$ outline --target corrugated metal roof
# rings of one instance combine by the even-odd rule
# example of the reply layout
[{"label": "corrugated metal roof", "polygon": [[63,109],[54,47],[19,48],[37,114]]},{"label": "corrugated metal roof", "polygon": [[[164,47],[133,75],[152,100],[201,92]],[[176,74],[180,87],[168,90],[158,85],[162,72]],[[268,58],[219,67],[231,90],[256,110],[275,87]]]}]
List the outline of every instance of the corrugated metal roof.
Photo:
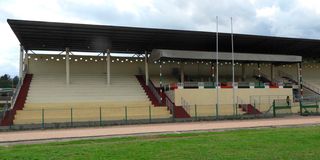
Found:
[{"label": "corrugated metal roof", "polygon": [[[215,51],[215,39],[216,34],[212,32],[188,31],[182,30],[158,29],[150,28],[124,27],[118,26],[96,25],[66,23],[46,22],[36,21],[14,20],[9,19],[7,20],[20,42],[26,49],[35,50],[62,51],[68,46],[72,51],[95,52],[102,52],[109,49],[113,52],[134,52],[151,51],[157,48],[173,50]],[[234,34],[234,45],[235,52],[242,53],[285,54],[299,55],[306,57],[319,57],[320,49],[320,40],[275,37],[239,34]],[[231,52],[231,45],[230,34],[226,33],[219,33],[219,50],[223,52]]]}]

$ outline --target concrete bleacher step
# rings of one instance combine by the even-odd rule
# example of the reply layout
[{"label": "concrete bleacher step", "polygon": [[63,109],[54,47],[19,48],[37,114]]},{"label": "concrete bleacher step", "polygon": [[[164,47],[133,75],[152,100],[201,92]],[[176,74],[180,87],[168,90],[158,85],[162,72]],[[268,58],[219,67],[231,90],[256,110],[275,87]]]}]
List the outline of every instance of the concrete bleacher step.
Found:
[{"label": "concrete bleacher step", "polygon": [[152,118],[167,118],[172,117],[166,107],[154,107],[149,100],[143,89],[135,77],[130,75],[118,75],[112,77],[113,82],[109,85],[106,84],[106,75],[95,75],[85,74],[71,75],[71,84],[67,85],[65,83],[65,75],[59,74],[42,74],[36,74],[30,86],[30,90],[26,99],[25,108],[22,110],[18,110],[14,120],[14,124],[31,124],[42,123],[43,116],[46,123],[69,122],[72,114],[73,121],[95,121],[100,120],[100,114],[103,120],[123,120],[125,117],[125,113],[127,113],[127,119],[148,119],[150,113]]}]

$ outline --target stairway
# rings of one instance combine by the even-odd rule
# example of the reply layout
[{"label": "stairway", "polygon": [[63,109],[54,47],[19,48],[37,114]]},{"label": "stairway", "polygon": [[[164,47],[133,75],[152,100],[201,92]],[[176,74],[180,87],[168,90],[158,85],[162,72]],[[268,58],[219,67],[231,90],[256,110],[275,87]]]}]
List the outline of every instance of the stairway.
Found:
[{"label": "stairway", "polygon": [[24,107],[30,86],[32,79],[33,75],[31,74],[26,74],[24,80],[23,79],[23,84],[20,89],[20,90],[16,99],[16,101],[12,109],[8,111],[7,112],[5,116],[1,122],[1,126],[5,126],[12,125],[13,123],[14,117],[17,111],[18,110],[22,110]]},{"label": "stairway", "polygon": [[261,112],[253,106],[250,104],[241,104],[240,103],[239,108],[243,109],[241,110],[247,113],[245,114],[250,114],[248,115],[253,114],[261,114]]},{"label": "stairway", "polygon": [[[142,75],[136,75],[136,77],[139,82],[141,86],[144,90],[152,104],[155,106],[164,106],[160,103],[159,103],[156,97],[148,86],[146,85],[144,76]],[[153,85],[151,81],[150,81],[149,85]]]},{"label": "stairway", "polygon": [[[146,87],[145,81],[145,77],[142,75],[136,75],[136,77],[140,84],[142,88],[143,88],[149,99],[155,107],[156,106],[163,106],[163,104],[159,103],[157,99],[151,90],[147,85]],[[174,106],[175,110],[175,118],[190,118],[190,115],[186,112],[182,106]],[[159,92],[159,90],[158,89],[154,87],[154,85],[151,80],[149,83],[149,85],[153,85],[153,87],[157,90],[158,94]],[[163,100],[164,98],[165,100],[166,96],[164,93],[162,96]]]},{"label": "stairway", "polygon": [[175,106],[175,118],[191,118],[191,117],[185,110],[182,106]]}]

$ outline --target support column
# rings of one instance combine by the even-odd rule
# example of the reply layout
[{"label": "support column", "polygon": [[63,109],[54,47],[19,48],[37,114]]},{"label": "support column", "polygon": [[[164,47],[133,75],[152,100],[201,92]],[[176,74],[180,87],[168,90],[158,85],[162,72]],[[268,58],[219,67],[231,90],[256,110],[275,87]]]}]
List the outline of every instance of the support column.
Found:
[{"label": "support column", "polygon": [[180,76],[181,82],[182,83],[184,83],[184,65],[182,61],[180,64],[180,74],[181,78]]},{"label": "support column", "polygon": [[241,76],[242,81],[245,81],[246,77],[246,64],[244,63],[243,62],[241,67],[242,71],[242,78]]},{"label": "support column", "polygon": [[258,73],[259,83],[259,87],[261,84],[261,70],[260,63],[258,63]]},{"label": "support column", "polygon": [[163,97],[162,82],[162,62],[160,58],[159,61],[159,76],[160,80],[159,78],[160,93],[160,97],[161,103],[164,103],[165,104]]},{"label": "support column", "polygon": [[145,52],[145,83],[148,87],[149,83],[149,75],[148,60],[148,54],[146,50]]},{"label": "support column", "polygon": [[23,75],[23,55],[24,53],[23,52],[24,50],[22,45],[20,43],[20,50],[19,65],[19,78],[21,79]]},{"label": "support column", "polygon": [[110,70],[110,66],[111,58],[110,51],[108,48],[107,53],[107,85],[110,85],[110,73],[111,75]]},{"label": "support column", "polygon": [[298,67],[297,74],[297,78],[299,87],[299,91],[301,96],[300,98],[303,98],[303,84],[302,80],[303,82],[302,77],[302,65],[300,61],[298,64],[297,62],[297,69]]},{"label": "support column", "polygon": [[69,56],[69,51],[70,53],[69,48],[66,48],[66,59],[65,57],[66,61],[66,84],[69,85],[70,83],[70,71]]},{"label": "support column", "polygon": [[273,82],[274,80],[274,76],[275,78],[274,73],[274,65],[275,64],[271,63],[271,75],[270,73],[271,77],[271,81]]},{"label": "support column", "polygon": [[28,73],[29,67],[29,61],[28,56],[29,58],[28,50],[25,51],[24,62],[24,70],[27,74]]}]

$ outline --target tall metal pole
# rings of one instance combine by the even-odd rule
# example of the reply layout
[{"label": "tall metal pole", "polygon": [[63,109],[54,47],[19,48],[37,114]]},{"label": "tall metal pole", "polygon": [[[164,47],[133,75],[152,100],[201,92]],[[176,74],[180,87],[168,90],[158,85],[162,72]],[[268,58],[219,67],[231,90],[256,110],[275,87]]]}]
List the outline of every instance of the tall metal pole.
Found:
[{"label": "tall metal pole", "polygon": [[69,85],[70,83],[70,67],[69,56],[69,52],[70,52],[69,48],[66,48],[66,58],[65,56],[66,62],[66,84]]},{"label": "tall metal pole", "polygon": [[149,74],[148,59],[148,53],[149,52],[145,51],[145,83],[147,87],[149,84]]},{"label": "tall metal pole", "polygon": [[233,96],[233,105],[235,105],[235,84],[234,86],[235,80],[235,72],[234,57],[234,48],[233,33],[233,25],[232,16],[231,18],[231,42],[232,58],[232,80],[233,94],[232,92]]},{"label": "tall metal pole", "polygon": [[107,85],[110,85],[110,79],[111,73],[110,72],[111,58],[110,51],[108,48],[107,53]]},{"label": "tall metal pole", "polygon": [[218,50],[219,52],[218,45],[219,45],[218,40],[218,15],[216,18],[216,103],[218,108],[219,106],[219,77],[218,79],[219,75],[219,63],[218,58],[219,60],[219,55]]}]

